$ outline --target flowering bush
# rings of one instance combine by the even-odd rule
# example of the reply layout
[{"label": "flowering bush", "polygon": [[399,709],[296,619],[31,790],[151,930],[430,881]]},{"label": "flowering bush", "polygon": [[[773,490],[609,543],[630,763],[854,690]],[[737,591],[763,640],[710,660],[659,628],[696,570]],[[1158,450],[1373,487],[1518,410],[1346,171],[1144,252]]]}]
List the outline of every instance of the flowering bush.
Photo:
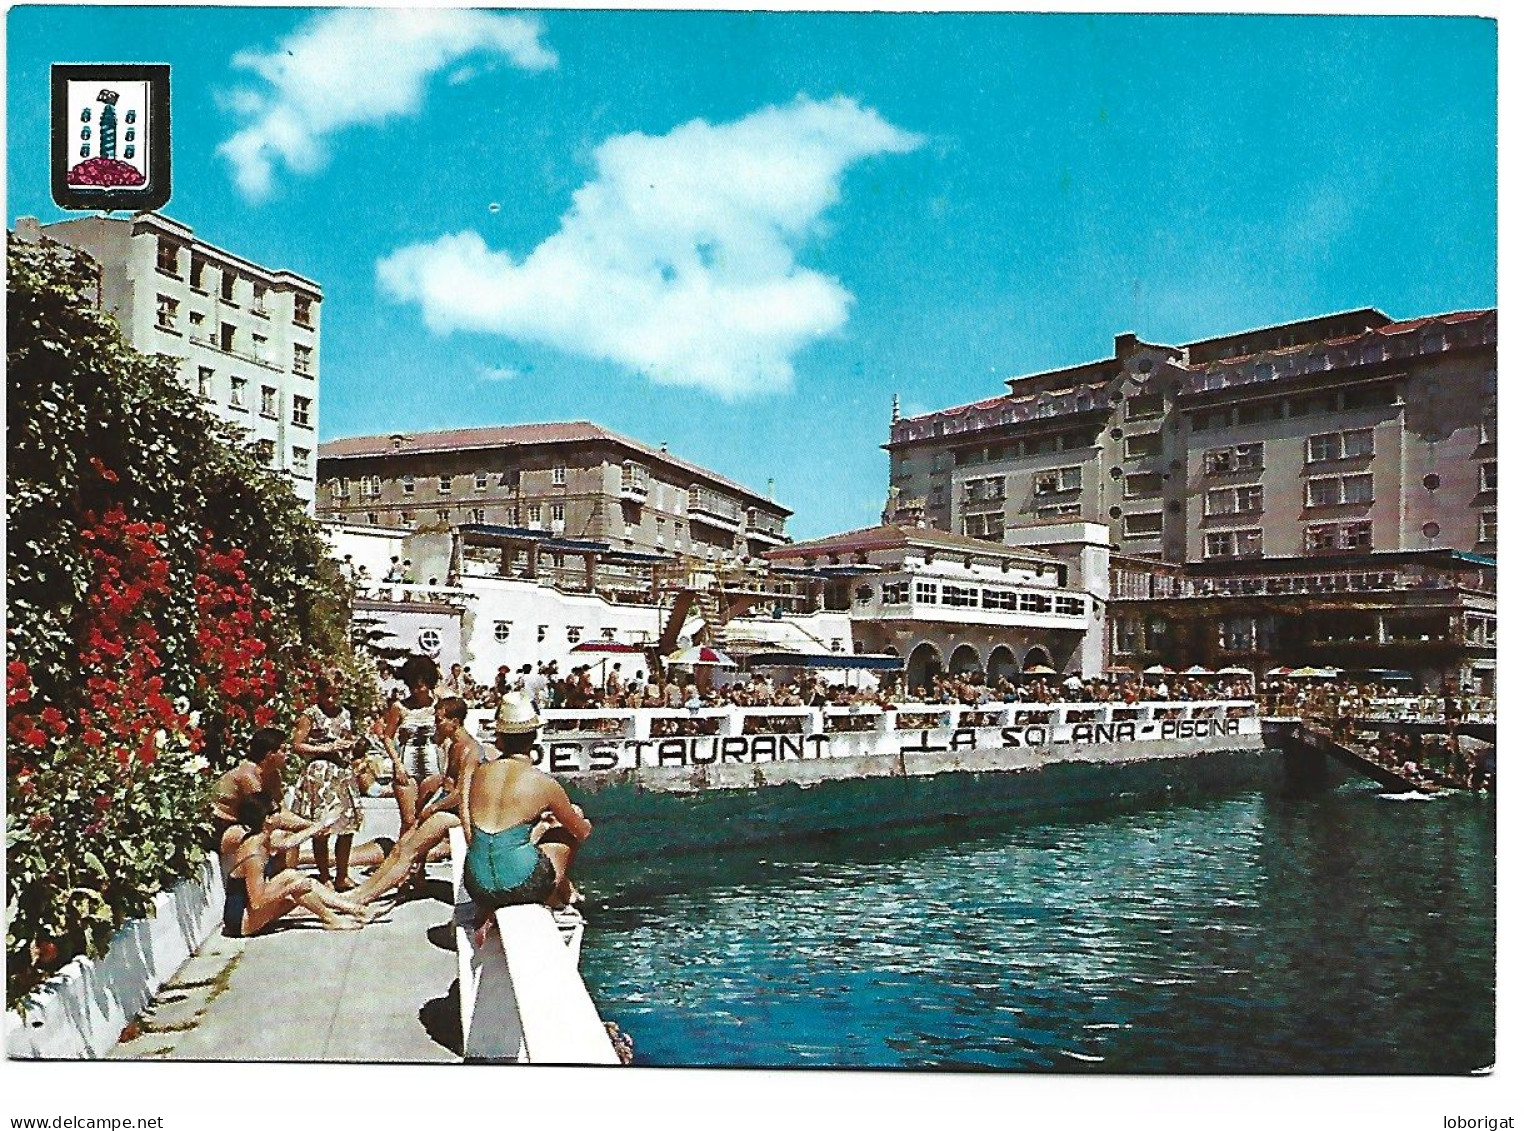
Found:
[{"label": "flowering bush", "polygon": [[51,248],[14,243],[8,248],[7,683],[7,1003],[13,1005],[76,954],[100,954],[120,924],[149,912],[156,894],[195,871],[209,834],[208,790],[257,725],[289,726],[320,664],[355,668],[347,636],[347,595],[313,522],[282,477],[265,469],[243,439],[212,420],[178,381],[171,362],[134,353],[91,299],[97,284],[90,262]]}]

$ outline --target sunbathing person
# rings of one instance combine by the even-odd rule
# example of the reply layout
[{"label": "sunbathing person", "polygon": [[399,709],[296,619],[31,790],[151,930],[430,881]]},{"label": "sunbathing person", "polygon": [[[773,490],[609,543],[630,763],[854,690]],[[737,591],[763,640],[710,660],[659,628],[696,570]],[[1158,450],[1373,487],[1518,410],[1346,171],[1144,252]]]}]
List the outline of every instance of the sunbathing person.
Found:
[{"label": "sunbathing person", "polygon": [[374,913],[297,872],[280,867],[284,854],[341,819],[338,809],[324,815],[320,822],[310,823],[302,832],[290,833],[275,827],[274,814],[264,797],[255,794],[239,803],[237,821],[244,832],[224,854],[226,896],[223,921],[224,934],[231,938],[255,935],[300,905],[321,919],[325,929],[350,930],[361,927]]},{"label": "sunbathing person", "polygon": [[467,704],[460,698],[446,698],[436,705],[434,740],[445,752],[445,767],[438,787],[418,811],[416,823],[406,830],[376,871],[348,894],[357,903],[369,903],[393,888],[401,886],[416,869],[421,869],[428,861],[431,851],[443,845],[451,829],[462,825],[458,813],[464,793],[483,753],[480,745],[470,734],[466,726]]},{"label": "sunbathing person", "polygon": [[[462,815],[468,848],[463,881],[477,908],[476,942],[481,946],[493,922],[493,912],[501,907],[525,904],[566,905],[573,896],[568,873],[577,848],[591,834],[592,824],[555,779],[534,768],[529,758],[540,723],[531,702],[521,696],[509,695],[497,717],[497,748],[506,756],[477,765],[466,786]],[[548,810],[558,826],[547,830],[541,816]]]},{"label": "sunbathing person", "polygon": [[255,731],[250,741],[249,756],[219,778],[213,789],[212,801],[213,829],[208,848],[221,854],[250,830],[241,827],[238,818],[239,807],[246,799],[261,797],[269,808],[275,827],[290,832],[300,832],[311,824],[282,807],[284,788],[282,771],[290,752],[283,732],[273,727],[265,727]]}]

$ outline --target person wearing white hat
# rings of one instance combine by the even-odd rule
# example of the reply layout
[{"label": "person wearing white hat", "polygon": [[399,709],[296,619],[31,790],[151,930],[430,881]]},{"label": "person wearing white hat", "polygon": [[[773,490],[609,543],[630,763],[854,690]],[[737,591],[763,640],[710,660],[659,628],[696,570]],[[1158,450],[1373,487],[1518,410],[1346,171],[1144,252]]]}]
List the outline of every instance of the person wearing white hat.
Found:
[{"label": "person wearing white hat", "polygon": [[[566,905],[574,896],[568,873],[577,848],[591,834],[592,824],[555,779],[533,767],[530,757],[541,722],[532,702],[521,692],[509,692],[496,715],[496,744],[503,757],[482,763],[472,775],[463,800],[462,817],[468,847],[463,881],[478,910],[477,942],[481,944],[491,927],[496,908],[522,904]],[[546,829],[545,813],[553,817],[556,825]]]}]

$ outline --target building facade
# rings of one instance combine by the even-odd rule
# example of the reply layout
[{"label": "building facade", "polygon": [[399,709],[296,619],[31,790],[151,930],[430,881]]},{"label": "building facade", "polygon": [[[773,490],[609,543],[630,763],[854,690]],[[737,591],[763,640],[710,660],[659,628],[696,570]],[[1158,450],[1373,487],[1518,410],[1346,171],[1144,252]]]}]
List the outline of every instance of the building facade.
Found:
[{"label": "building facade", "polygon": [[17,225],[18,238],[42,236],[89,255],[99,266],[101,307],[115,318],[127,343],[141,352],[174,358],[182,385],[197,395],[210,415],[235,426],[256,447],[266,465],[287,475],[296,494],[312,509],[315,498],[319,395],[320,286],[288,270],[266,268],[196,237],[191,228],[156,213],[142,213],[126,219],[87,217],[44,225],[24,217]]},{"label": "building facade", "polygon": [[1113,550],[1130,556],[1182,563],[1447,549],[1493,556],[1497,538],[1497,311],[1460,312],[1396,322],[1375,309],[1365,309],[1171,347],[1118,335],[1112,358],[1010,380],[1006,394],[891,423],[888,521],[914,521],[975,538],[1004,541],[1009,530],[1055,522],[1085,521],[1107,525]]},{"label": "building facade", "polygon": [[320,517],[361,525],[411,530],[484,525],[591,541],[621,550],[722,561],[756,556],[785,542],[784,526],[791,511],[767,497],[698,466],[588,422],[519,425],[341,439],[321,445],[318,464]]},{"label": "building facade", "polygon": [[[773,550],[766,556],[775,573],[787,576],[790,571],[816,579],[824,610],[850,613],[854,646],[859,651],[904,657],[907,688],[925,687],[938,672],[981,672],[990,680],[1014,676],[1035,666],[1092,676],[1100,671],[1103,611],[1088,582],[1083,565],[1041,551],[991,545],[989,541],[929,529],[884,525]],[[1105,576],[1103,543],[1101,577]]]}]

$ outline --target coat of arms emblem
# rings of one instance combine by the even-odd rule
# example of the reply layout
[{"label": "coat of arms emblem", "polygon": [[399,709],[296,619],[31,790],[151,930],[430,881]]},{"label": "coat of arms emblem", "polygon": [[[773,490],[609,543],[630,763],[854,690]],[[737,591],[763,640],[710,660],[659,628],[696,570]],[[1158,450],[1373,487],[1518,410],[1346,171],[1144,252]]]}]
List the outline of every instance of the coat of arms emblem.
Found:
[{"label": "coat of arms emblem", "polygon": [[161,208],[170,197],[169,66],[136,64],[108,65],[55,65],[52,69],[52,181],[54,201],[63,209],[144,211]]}]

